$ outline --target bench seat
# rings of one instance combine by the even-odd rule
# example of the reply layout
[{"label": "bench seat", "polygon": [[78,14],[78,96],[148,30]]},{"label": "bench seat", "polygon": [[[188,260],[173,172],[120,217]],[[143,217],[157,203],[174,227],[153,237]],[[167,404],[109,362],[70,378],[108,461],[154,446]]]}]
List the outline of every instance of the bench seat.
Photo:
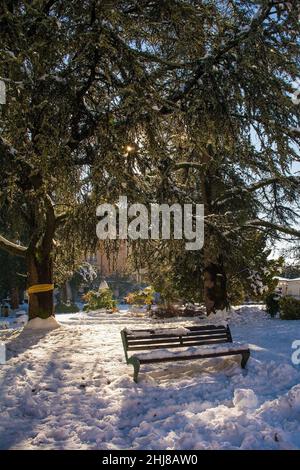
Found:
[{"label": "bench seat", "polygon": [[180,360],[205,357],[205,356],[212,357],[210,356],[217,357],[216,354],[225,355],[231,355],[240,354],[244,351],[250,350],[248,344],[245,344],[236,342],[232,342],[232,343],[212,345],[206,345],[198,347],[193,346],[193,347],[182,348],[181,350],[159,349],[154,350],[147,352],[143,352],[132,355],[139,360],[141,364],[151,363],[156,361],[159,362],[166,361],[168,358],[171,361],[176,360]]}]

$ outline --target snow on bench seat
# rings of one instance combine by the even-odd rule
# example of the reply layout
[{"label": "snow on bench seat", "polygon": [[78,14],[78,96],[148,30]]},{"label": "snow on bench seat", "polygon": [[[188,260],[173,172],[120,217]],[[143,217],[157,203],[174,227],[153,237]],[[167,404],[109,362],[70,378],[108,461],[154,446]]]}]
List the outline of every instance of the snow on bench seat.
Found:
[{"label": "snow on bench seat", "polygon": [[189,329],[183,327],[180,327],[176,328],[170,328],[156,329],[151,331],[139,330],[141,331],[135,330],[130,330],[126,328],[125,330],[127,334],[135,338],[143,337],[147,336],[151,337],[153,335],[171,335],[182,336],[186,335],[191,332],[190,331]]},{"label": "snow on bench seat", "polygon": [[206,355],[209,354],[210,355],[232,352],[244,351],[249,349],[249,345],[245,343],[233,342],[232,343],[213,345],[206,345],[198,347],[189,347],[180,349],[180,351],[176,350],[176,351],[168,349],[158,349],[151,351],[143,353],[139,353],[132,355],[142,362],[155,359],[164,359],[178,357],[186,357]]}]

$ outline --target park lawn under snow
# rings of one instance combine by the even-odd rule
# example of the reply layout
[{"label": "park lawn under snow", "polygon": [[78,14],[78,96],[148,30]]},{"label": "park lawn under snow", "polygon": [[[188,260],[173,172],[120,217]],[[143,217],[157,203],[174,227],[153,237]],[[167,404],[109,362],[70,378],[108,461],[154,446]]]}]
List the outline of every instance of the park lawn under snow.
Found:
[{"label": "park lawn under snow", "polygon": [[205,323],[205,320],[183,319],[162,323],[129,314],[83,313],[57,316],[62,326],[52,331],[8,330],[0,332],[0,341],[6,342],[8,351],[8,364],[0,366],[0,449],[245,449],[300,449],[300,367],[291,364],[292,341],[300,338],[300,321],[287,321],[273,320],[257,307],[243,307],[232,312],[229,322],[234,340],[249,343],[252,354],[245,371],[240,368],[239,358],[218,358],[199,361],[155,364],[141,367],[138,385],[132,381],[132,367],[126,365],[119,331],[125,327],[135,329],[151,327],[165,327],[176,328],[197,323]]}]

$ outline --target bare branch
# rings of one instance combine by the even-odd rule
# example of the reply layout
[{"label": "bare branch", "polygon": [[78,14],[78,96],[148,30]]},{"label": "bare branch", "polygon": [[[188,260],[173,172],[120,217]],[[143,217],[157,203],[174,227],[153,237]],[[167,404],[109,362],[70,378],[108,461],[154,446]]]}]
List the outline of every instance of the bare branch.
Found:
[{"label": "bare branch", "polygon": [[178,170],[184,168],[190,168],[203,169],[206,165],[205,163],[189,162],[180,162],[175,165],[175,170]]}]

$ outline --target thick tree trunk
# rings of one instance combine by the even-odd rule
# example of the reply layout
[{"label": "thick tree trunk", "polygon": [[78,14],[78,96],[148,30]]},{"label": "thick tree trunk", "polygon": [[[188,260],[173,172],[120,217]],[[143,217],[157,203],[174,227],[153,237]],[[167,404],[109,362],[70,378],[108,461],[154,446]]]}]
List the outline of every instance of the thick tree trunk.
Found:
[{"label": "thick tree trunk", "polygon": [[204,270],[204,298],[206,309],[207,315],[214,313],[218,310],[223,310],[229,306],[227,294],[227,283],[226,274],[223,267],[222,263],[218,261],[217,263],[209,262],[211,263],[207,264]]},{"label": "thick tree trunk", "polygon": [[[204,277],[203,281],[204,287],[204,291],[203,295],[207,314],[214,313],[218,310],[223,310],[229,306],[227,291],[227,281],[226,274],[224,269],[222,255],[217,250],[211,229],[206,227],[205,230],[205,237],[203,254],[204,256]],[[214,183],[216,175],[214,171],[212,174],[209,166],[210,162],[214,160],[215,155],[212,146],[208,145],[205,153],[203,154],[201,163],[207,165],[206,171],[202,173],[199,180],[205,212],[205,216],[215,213],[212,202],[216,196],[216,191]]]},{"label": "thick tree trunk", "polygon": [[[53,265],[50,253],[29,252],[27,256],[28,270],[28,287],[40,284],[53,284]],[[50,291],[30,294],[29,299],[29,320],[38,317],[45,319],[54,316],[53,295],[53,290]]]},{"label": "thick tree trunk", "polygon": [[[13,255],[25,257],[27,264],[27,288],[44,284],[53,285],[53,263],[52,259],[53,245],[53,239],[57,224],[53,204],[51,198],[47,193],[43,193],[40,198],[36,197],[34,201],[30,200],[31,205],[30,218],[30,224],[32,228],[31,241],[28,247],[21,246],[8,240],[0,235],[0,247]],[[54,315],[53,289],[42,292],[29,293],[29,321],[39,316],[39,318],[46,319]],[[43,183],[41,175],[35,176],[32,179],[29,177],[32,188],[37,194],[40,191]]]}]

